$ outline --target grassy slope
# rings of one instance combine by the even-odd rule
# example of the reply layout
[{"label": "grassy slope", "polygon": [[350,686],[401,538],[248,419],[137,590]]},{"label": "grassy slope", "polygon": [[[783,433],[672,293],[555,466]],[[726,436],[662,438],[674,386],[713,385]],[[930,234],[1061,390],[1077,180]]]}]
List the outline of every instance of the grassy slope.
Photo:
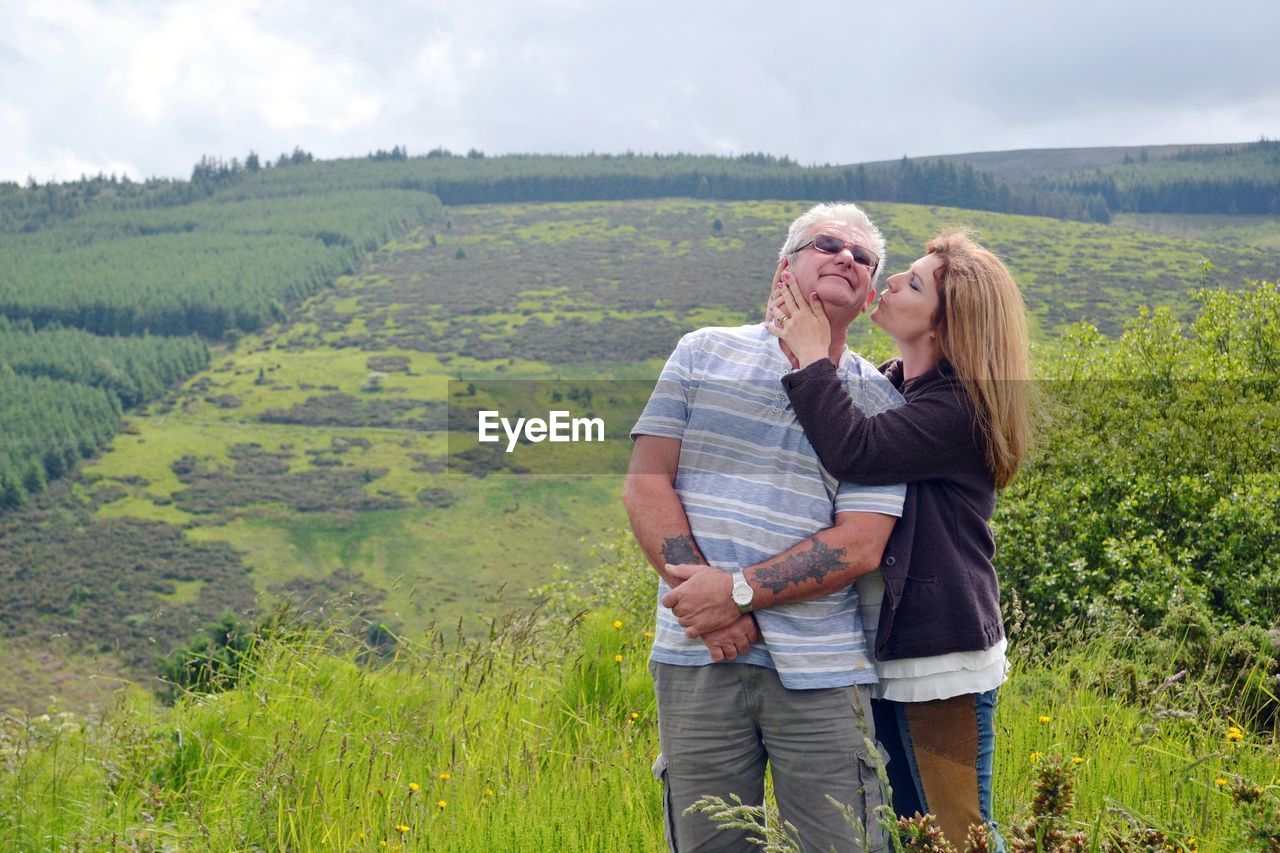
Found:
[{"label": "grassy slope", "polygon": [[[132,418],[132,429],[87,471],[109,484],[132,474],[148,481],[100,508],[101,516],[127,515],[189,525],[191,538],[226,541],[244,552],[259,591],[270,594],[292,579],[321,580],[344,568],[386,594],[382,609],[412,635],[437,618],[476,626],[500,610],[499,589],[506,588],[508,600],[547,577],[550,565],[584,558],[582,539],[625,524],[614,477],[555,480],[501,475],[481,478],[420,470],[422,458],[441,458],[446,448],[441,432],[404,428],[263,424],[258,416],[339,391],[365,401],[441,401],[449,379],[544,377],[652,377],[678,334],[702,324],[746,322],[757,316],[782,225],[804,206],[786,202],[725,203],[666,200],[640,202],[481,206],[453,209],[446,229],[416,233],[383,249],[363,271],[307,303],[289,324],[247,338],[214,358],[212,369],[193,380],[175,403]],[[1202,258],[1212,257],[1221,281],[1274,266],[1274,252],[1185,235],[1157,236],[1148,231],[910,205],[868,205],[889,240],[889,270],[902,267],[938,227],[970,226],[1008,259],[1023,285],[1041,337],[1082,316],[1112,331],[1142,303],[1168,304],[1189,311],[1187,292],[1203,280]],[[236,485],[246,491],[218,512],[193,514],[171,499],[184,487],[172,470],[173,461],[189,454],[229,471],[231,447],[249,442],[288,455],[289,472],[305,472],[338,441],[369,442],[339,456],[343,469],[382,471],[363,491],[402,498],[406,508],[363,512],[298,512],[287,505],[254,502],[252,479]],[[361,392],[375,355],[406,358],[408,371],[388,373],[381,393]],[[878,357],[890,354],[888,342],[863,321],[854,345]],[[417,494],[425,488],[444,489],[451,505],[420,506]],[[603,321],[611,323],[609,335],[590,337]]]},{"label": "grassy slope", "polygon": [[1113,219],[1112,225],[1178,238],[1189,238],[1196,241],[1226,245],[1254,247],[1272,252],[1280,250],[1280,218],[1218,214],[1203,215],[1183,214],[1117,214]]},{"label": "grassy slope", "polygon": [[[1208,145],[1179,145],[1123,146],[1086,148],[1028,149],[993,152],[976,152],[924,157],[915,159],[937,159],[969,164],[1005,180],[1022,180],[1037,175],[1050,175],[1091,170],[1106,166],[1122,164],[1126,156],[1136,161],[1144,153],[1154,161],[1188,151],[1236,148],[1237,144],[1212,144]],[[880,161],[871,165],[888,165],[896,161]]]},{"label": "grassy slope", "polygon": [[[367,613],[416,637],[434,620],[478,629],[507,606],[520,604],[556,563],[581,564],[591,543],[625,527],[616,477],[476,477],[439,470],[447,446],[443,435],[422,421],[456,378],[611,377],[650,381],[679,334],[698,325],[747,322],[757,317],[781,226],[803,207],[793,202],[727,203],[663,200],[641,202],[479,206],[451,210],[449,223],[389,245],[363,271],[307,303],[289,322],[216,353],[212,366],[171,399],[140,414],[70,492],[93,507],[100,522],[144,518],[180,526],[192,543],[228,543],[241,553],[262,603],[284,596],[313,606],[336,597],[359,598]],[[1245,277],[1276,276],[1276,221],[1152,216],[1111,227],[884,203],[869,206],[890,240],[889,270],[903,266],[932,232],[945,225],[969,225],[1007,258],[1026,288],[1041,347],[1049,348],[1061,325],[1084,316],[1113,332],[1143,303],[1168,304],[1189,315],[1188,291],[1206,279],[1202,259],[1213,258],[1211,281],[1235,284]],[[234,600],[221,584],[177,579],[160,581],[154,598],[115,608],[135,622],[135,642],[160,608],[174,624]],[[263,413],[335,398],[339,392],[380,426],[261,422]],[[189,500],[195,484],[181,482],[173,464],[188,456],[214,480],[202,509]],[[876,359],[892,353],[888,340],[862,320],[853,344]],[[30,708],[42,708],[57,679],[30,668]],[[50,548],[48,564],[31,566],[44,585],[58,587],[60,549]],[[397,358],[378,393],[362,392],[372,369]],[[353,487],[304,479],[328,472],[363,479]],[[162,653],[181,636],[165,631],[140,656]],[[251,443],[278,468],[238,458]],[[37,643],[49,632],[37,625],[23,627]],[[292,478],[295,491],[279,496],[277,486]],[[356,509],[368,500],[399,508]],[[575,450],[570,460],[580,469],[586,453]],[[312,496],[321,507],[300,508]]]},{"label": "grassy slope", "polygon": [[[628,579],[644,571],[631,556],[592,577],[615,595],[572,630],[563,611],[540,623],[516,619],[482,642],[457,641],[445,632],[404,644],[394,666],[368,669],[311,634],[268,644],[255,659],[248,684],[229,693],[190,698],[162,715],[130,695],[121,709],[96,722],[74,717],[0,718],[0,757],[12,770],[0,776],[0,832],[23,850],[77,844],[91,850],[121,844],[130,849],[338,849],[527,850],[652,850],[661,847],[660,790],[647,771],[657,746],[654,706],[645,660],[648,597]],[[1275,733],[1229,734],[1230,708],[1204,705],[1193,680],[1126,701],[1107,673],[1111,661],[1128,659],[1124,638],[1111,637],[1062,647],[1049,661],[1019,660],[999,706],[994,810],[1007,835],[1017,813],[1027,815],[1037,771],[1054,754],[1066,760],[1078,782],[1068,828],[1084,830],[1097,844],[1128,815],[1167,834],[1159,849],[1213,852],[1247,850],[1245,820],[1226,789],[1238,776],[1276,790]]]}]

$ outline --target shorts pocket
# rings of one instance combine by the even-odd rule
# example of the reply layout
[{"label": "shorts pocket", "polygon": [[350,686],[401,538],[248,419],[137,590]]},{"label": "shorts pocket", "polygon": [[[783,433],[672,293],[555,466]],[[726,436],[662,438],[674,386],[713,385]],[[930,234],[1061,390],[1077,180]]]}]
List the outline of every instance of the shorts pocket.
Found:
[{"label": "shorts pocket", "polygon": [[675,841],[676,836],[674,823],[675,817],[668,778],[668,764],[664,755],[659,752],[652,766],[653,777],[662,785],[664,838],[670,853],[678,853]]},{"label": "shorts pocket", "polygon": [[866,830],[865,850],[869,853],[881,853],[894,849],[889,835],[896,826],[896,816],[887,796],[887,778],[883,770],[888,761],[886,753],[877,744],[877,750],[859,751],[855,758],[862,791]]}]

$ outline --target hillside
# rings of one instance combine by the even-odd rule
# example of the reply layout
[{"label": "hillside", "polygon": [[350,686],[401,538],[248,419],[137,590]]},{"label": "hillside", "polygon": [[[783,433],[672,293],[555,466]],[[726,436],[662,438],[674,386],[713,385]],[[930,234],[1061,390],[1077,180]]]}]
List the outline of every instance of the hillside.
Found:
[{"label": "hillside", "polygon": [[[57,636],[71,673],[75,651],[94,650],[136,673],[151,673],[157,657],[227,611],[243,614],[282,600],[326,618],[415,632],[443,620],[476,632],[560,564],[580,565],[601,531],[623,526],[616,476],[626,457],[625,429],[677,337],[698,325],[755,322],[784,224],[815,197],[846,194],[853,187],[928,201],[986,193],[996,205],[1045,204],[1058,196],[1006,194],[991,173],[957,170],[940,163],[804,167],[784,158],[627,155],[485,157],[478,152],[407,157],[400,149],[365,159],[319,162],[300,149],[273,164],[203,158],[188,181],[131,182],[99,177],[61,185],[0,186],[0,508],[0,574],[13,592],[0,607],[0,666]],[[1269,217],[1122,214],[1113,226],[922,204],[868,201],[889,242],[888,270],[903,267],[938,228],[966,225],[1007,258],[1023,286],[1042,353],[1081,320],[1114,337],[1145,306],[1167,307],[1181,320],[1195,316],[1197,288],[1238,290],[1280,268],[1280,221]],[[608,415],[610,440],[587,455],[546,454],[517,464],[492,448],[458,448],[443,431],[451,412],[493,404],[495,379],[513,380],[508,399],[517,410],[567,399]],[[1173,186],[1192,165],[1220,183],[1266,165],[1269,149],[1262,143],[1240,149],[1172,150],[1109,166],[1123,186]],[[864,322],[852,342],[873,356],[888,355],[888,344]],[[32,687],[60,677],[54,661],[32,671]]]},{"label": "hillside", "polygon": [[[392,241],[281,322],[215,351],[210,365],[165,399],[130,413],[124,433],[70,485],[29,508],[0,516],[3,568],[14,594],[0,617],[12,642],[29,642],[57,630],[81,645],[104,642],[136,670],[145,671],[155,656],[220,615],[283,600],[361,623],[383,621],[413,637],[434,621],[463,624],[469,632],[514,605],[558,563],[581,564],[604,531],[623,527],[617,459],[625,460],[626,440],[614,439],[611,461],[594,467],[579,456],[539,470],[592,476],[515,476],[501,456],[461,464],[443,433],[450,387],[484,379],[639,380],[611,419],[614,436],[623,432],[665,355],[682,333],[699,325],[753,323],[759,312],[783,224],[804,208],[801,203],[685,200],[458,206],[441,219]],[[1042,346],[1080,319],[1114,334],[1144,305],[1164,305],[1190,318],[1194,288],[1264,276],[1276,268],[1274,249],[1159,235],[1137,229],[908,205],[868,204],[889,239],[889,269],[905,265],[931,233],[947,225],[967,224],[1006,256],[1023,285]],[[888,355],[887,343],[864,322],[854,344],[874,355]],[[135,551],[140,545],[160,558],[139,564]]]},{"label": "hillside", "polygon": [[[990,152],[975,152],[930,156],[916,159],[938,160],[969,165],[989,173],[1002,180],[1024,181],[1033,177],[1092,171],[1098,168],[1140,161],[1144,162],[1159,160],[1190,152],[1204,153],[1229,152],[1240,146],[1234,143],[1203,145],[1166,145],[1025,149]],[[877,161],[866,164],[870,166],[891,166],[895,161]]]}]

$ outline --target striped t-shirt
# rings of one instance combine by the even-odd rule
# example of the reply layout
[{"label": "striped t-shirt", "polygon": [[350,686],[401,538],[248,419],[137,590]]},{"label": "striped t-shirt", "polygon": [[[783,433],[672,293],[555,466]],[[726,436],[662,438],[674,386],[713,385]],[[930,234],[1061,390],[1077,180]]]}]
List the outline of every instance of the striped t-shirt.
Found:
[{"label": "striped t-shirt", "polygon": [[[699,549],[711,565],[727,572],[759,563],[832,526],[837,512],[874,512],[901,516],[906,486],[867,487],[836,481],[822,466],[794,414],[780,380],[793,369],[777,342],[762,325],[733,328],[707,328],[685,335],[672,353],[632,434],[674,438],[682,441],[675,486]],[[776,606],[756,613],[763,640],[733,662],[776,668],[785,687],[800,689],[839,687],[877,681],[862,629],[856,590],[852,586],[819,599]],[[868,362],[846,350],[838,369],[855,404],[870,416],[903,403],[896,389]],[[686,638],[673,613],[659,604],[652,660],[668,664],[705,665],[713,662],[702,640]],[[660,579],[658,599],[670,588]]]}]

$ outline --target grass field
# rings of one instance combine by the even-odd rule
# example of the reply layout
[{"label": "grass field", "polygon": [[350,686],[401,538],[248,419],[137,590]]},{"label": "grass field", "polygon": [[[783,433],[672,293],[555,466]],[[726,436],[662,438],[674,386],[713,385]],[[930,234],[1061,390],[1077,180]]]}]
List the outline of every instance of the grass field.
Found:
[{"label": "grass field", "polygon": [[[100,848],[177,849],[511,850],[644,851],[662,847],[661,792],[648,770],[657,746],[653,698],[645,664],[649,607],[646,572],[632,548],[605,551],[589,571],[591,614],[579,621],[568,614],[585,601],[570,594],[540,617],[517,616],[476,642],[444,629],[401,642],[395,662],[383,667],[362,667],[335,637],[285,631],[257,648],[236,690],[186,698],[171,710],[157,711],[145,696],[125,691],[117,709],[91,720],[68,714],[0,718],[0,832],[19,849]],[[1230,703],[1204,701],[1199,674],[1169,679],[1159,667],[1135,667],[1133,682],[1161,684],[1149,692],[1127,695],[1128,682],[1110,676],[1116,661],[1135,659],[1130,637],[1122,630],[1063,642],[1049,658],[1021,646],[997,713],[995,812],[1007,838],[1028,838],[1022,823],[1034,814],[1039,775],[1060,762],[1074,789],[1051,825],[1085,835],[1083,850],[1166,850],[1211,853],[1266,849],[1264,834],[1280,830],[1267,816],[1279,789],[1276,732],[1254,731],[1234,717]],[[1122,836],[1149,846],[1106,847]]]}]

